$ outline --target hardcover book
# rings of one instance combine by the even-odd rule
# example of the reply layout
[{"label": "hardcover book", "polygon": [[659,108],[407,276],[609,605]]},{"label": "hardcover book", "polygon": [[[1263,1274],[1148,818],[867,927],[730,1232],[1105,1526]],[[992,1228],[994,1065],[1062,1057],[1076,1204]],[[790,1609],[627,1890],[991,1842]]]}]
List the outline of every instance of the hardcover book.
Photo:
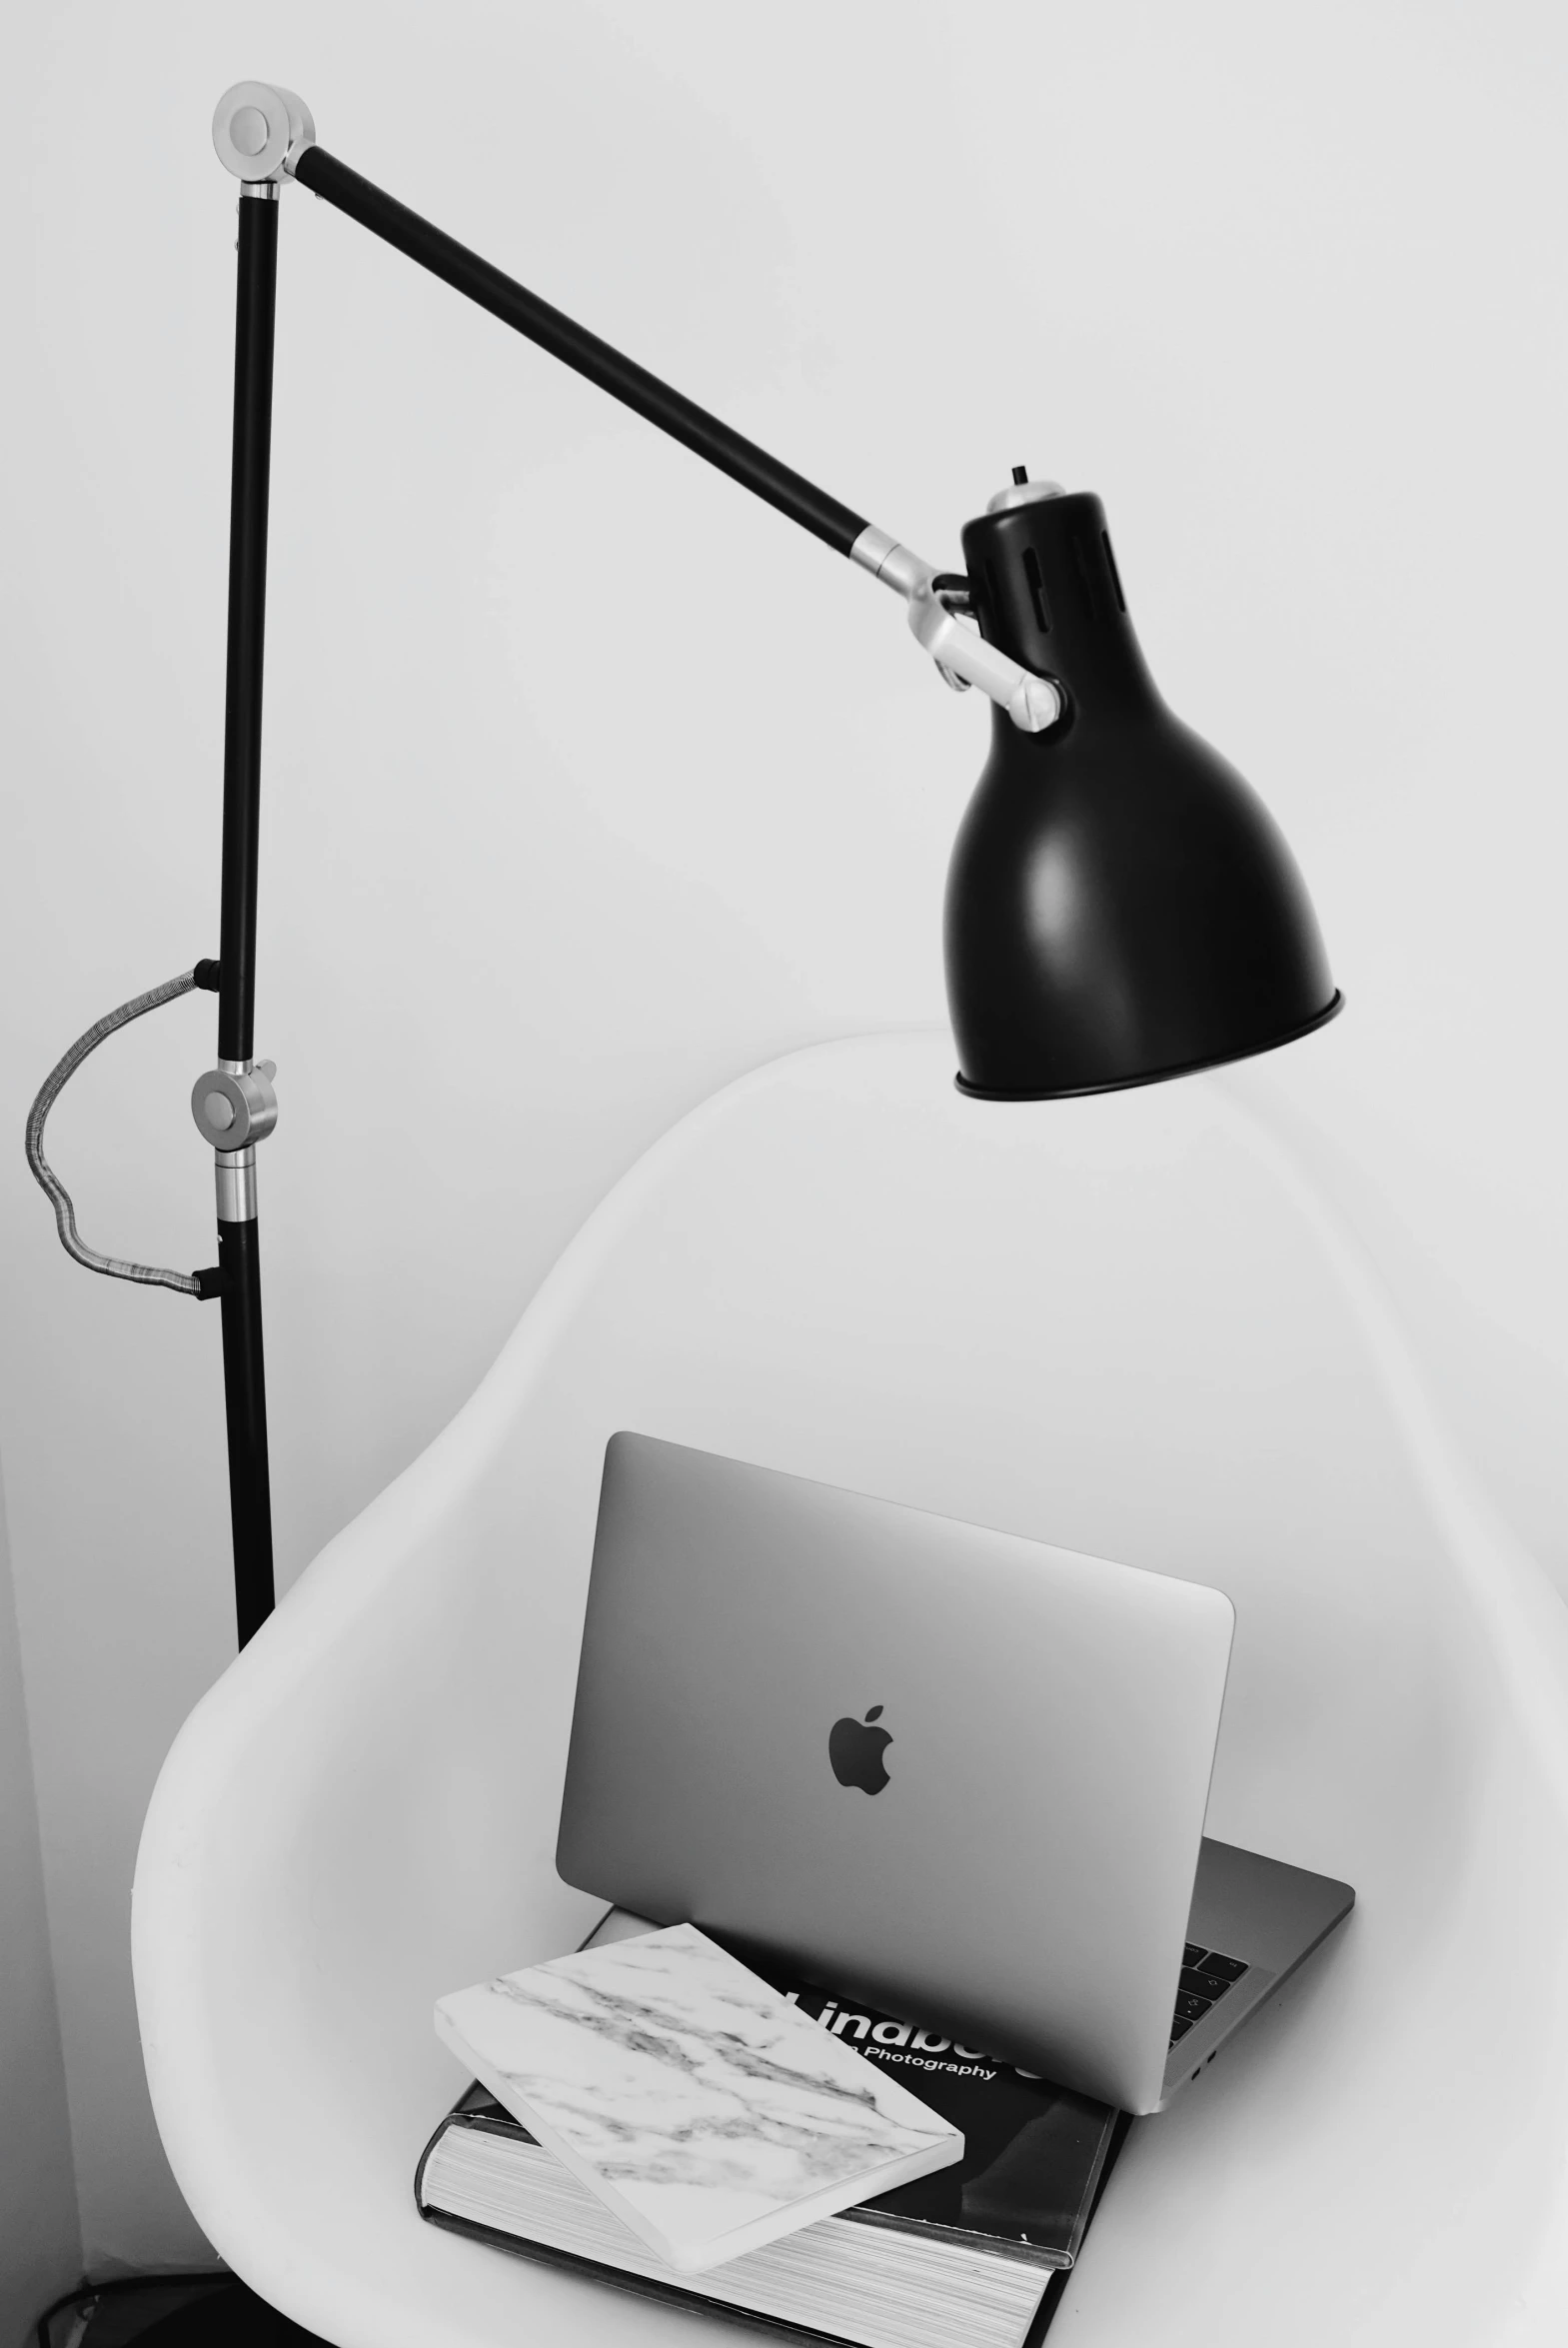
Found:
[{"label": "hardcover book", "polygon": [[915,2087],[921,2100],[964,2136],[962,2161],[879,2194],[702,2275],[685,2274],[646,2248],[479,2083],[470,2089],[441,2123],[418,2168],[415,2200],[427,2220],[493,2245],[595,2275],[604,2282],[866,2348],[1034,2348],[1053,2315],[1100,2190],[1128,2126],[1123,2114],[1027,2075],[980,2050],[856,2002],[843,2003],[774,1967],[750,1947],[746,1957],[810,2025]]},{"label": "hardcover book", "polygon": [[437,2031],[515,2118],[649,2247],[678,2272],[702,2272],[962,2158],[963,2134],[880,2066],[866,2062],[842,2036],[816,2028],[792,2000],[689,1923],[578,1951],[445,1997],[436,2006]]}]

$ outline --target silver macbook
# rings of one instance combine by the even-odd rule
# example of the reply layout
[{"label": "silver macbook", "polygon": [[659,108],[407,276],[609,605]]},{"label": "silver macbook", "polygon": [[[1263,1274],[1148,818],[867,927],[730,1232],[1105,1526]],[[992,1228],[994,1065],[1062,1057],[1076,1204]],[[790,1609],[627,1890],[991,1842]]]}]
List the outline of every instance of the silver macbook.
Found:
[{"label": "silver macbook", "polygon": [[1349,1886],[1206,1838],[1202,1831],[1232,1637],[1232,1604],[1220,1591],[632,1433],[617,1433],[607,1451],[557,1857],[564,1880],[658,1923],[685,1920],[768,1950],[800,1972],[1136,2114],[1159,2110],[1348,1912]]}]

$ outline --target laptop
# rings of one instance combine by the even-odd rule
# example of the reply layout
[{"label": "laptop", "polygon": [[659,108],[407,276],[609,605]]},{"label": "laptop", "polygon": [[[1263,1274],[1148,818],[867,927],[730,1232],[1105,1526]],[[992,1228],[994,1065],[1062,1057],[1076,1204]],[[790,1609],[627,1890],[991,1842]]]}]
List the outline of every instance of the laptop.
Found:
[{"label": "laptop", "polygon": [[625,1431],[607,1449],[557,1854],[564,1880],[659,1924],[688,1920],[815,1979],[1134,2114],[1160,2110],[1346,1916],[1355,1897],[1348,1885],[1202,1835],[1233,1631],[1233,1606],[1219,1590]]}]

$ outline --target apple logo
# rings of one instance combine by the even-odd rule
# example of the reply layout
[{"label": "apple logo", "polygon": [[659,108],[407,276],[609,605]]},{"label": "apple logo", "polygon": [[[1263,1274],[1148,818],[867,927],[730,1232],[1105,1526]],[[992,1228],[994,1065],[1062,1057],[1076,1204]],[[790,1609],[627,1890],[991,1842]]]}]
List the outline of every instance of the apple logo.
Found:
[{"label": "apple logo", "polygon": [[858,1788],[868,1795],[877,1794],[890,1781],[881,1756],[892,1740],[887,1730],[867,1724],[877,1721],[884,1707],[878,1703],[867,1709],[863,1723],[847,1715],[837,1720],[829,1731],[828,1756],[835,1777],[840,1784]]}]

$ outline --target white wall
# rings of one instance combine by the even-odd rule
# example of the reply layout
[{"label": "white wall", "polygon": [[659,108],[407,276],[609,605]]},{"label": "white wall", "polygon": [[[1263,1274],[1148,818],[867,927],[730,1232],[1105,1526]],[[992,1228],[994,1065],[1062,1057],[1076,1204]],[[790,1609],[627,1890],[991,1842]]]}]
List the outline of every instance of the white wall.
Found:
[{"label": "white wall", "polygon": [[[119,999],[215,952],[234,198],[206,140],[215,97],[242,74],[278,75],[308,96],[324,143],[932,557],[1018,461],[1105,496],[1135,617],[1166,695],[1265,790],[1309,876],[1350,1007],[1342,1022],[1254,1074],[1374,1243],[1458,1424],[1516,1523],[1568,1581],[1568,1252],[1561,1229],[1562,720],[1564,19],[1546,0],[1332,0],[1259,8],[1249,0],[597,0],[585,6],[59,1],[18,28],[8,313],[36,321],[29,365],[5,378],[11,499],[3,1025],[0,1220],[13,1276],[0,1411],[86,2254],[100,2266],[197,2254],[156,2147],[139,2075],[124,1927],[139,1816],[175,1726],[232,1648],[216,1313],[78,1274],[61,1256],[15,1145],[29,1094],[70,1037]],[[940,1014],[937,908],[948,843],[983,746],[983,713],[941,692],[879,590],[296,189],[282,219],[258,1049],[278,1060],[282,1117],[261,1169],[281,1580],[425,1442],[472,1386],[566,1234],[650,1138],[727,1075],[801,1040]],[[184,1101],[212,1046],[211,1000],[198,997],[100,1055],[50,1129],[90,1239],[189,1267],[212,1259],[209,1176]]]},{"label": "white wall", "polygon": [[81,2274],[81,2244],[60,2033],[51,1958],[20,1653],[17,1638],[3,1497],[0,1493],[0,2343],[19,2342],[44,2307],[73,2286]]}]

